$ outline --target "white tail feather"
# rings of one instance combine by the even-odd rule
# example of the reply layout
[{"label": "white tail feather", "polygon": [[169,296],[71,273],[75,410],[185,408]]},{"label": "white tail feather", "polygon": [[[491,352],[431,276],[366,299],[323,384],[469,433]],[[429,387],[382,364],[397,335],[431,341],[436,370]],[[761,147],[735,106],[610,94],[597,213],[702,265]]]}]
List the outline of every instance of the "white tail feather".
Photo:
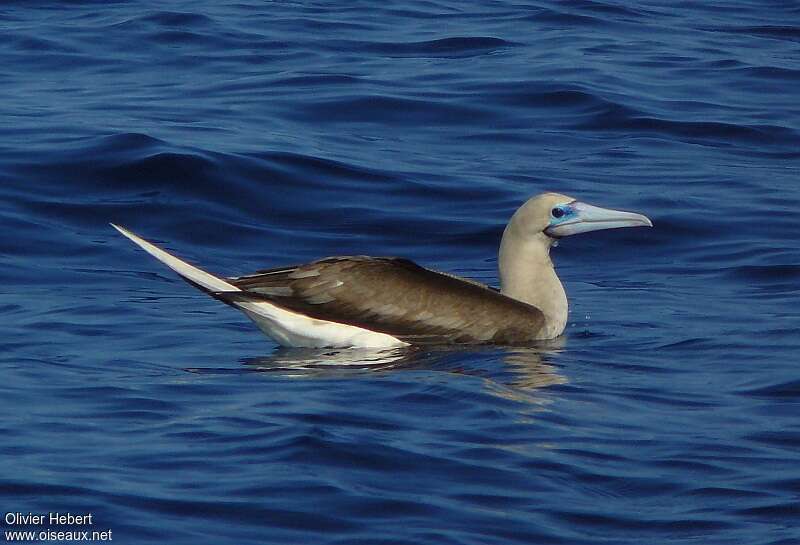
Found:
[{"label": "white tail feather", "polygon": [[[316,319],[290,311],[266,301],[242,301],[234,304],[241,310],[266,334],[281,345],[299,347],[385,347],[405,345],[406,343],[390,335],[344,324]],[[161,249],[126,229],[112,223],[114,228],[137,245],[181,276],[212,292],[241,291],[239,288],[220,278],[191,265]]]},{"label": "white tail feather", "polygon": [[237,287],[227,282],[222,279],[204,271],[181,260],[145,240],[128,230],[111,222],[111,226],[144,250],[180,275],[211,291],[241,291]]}]

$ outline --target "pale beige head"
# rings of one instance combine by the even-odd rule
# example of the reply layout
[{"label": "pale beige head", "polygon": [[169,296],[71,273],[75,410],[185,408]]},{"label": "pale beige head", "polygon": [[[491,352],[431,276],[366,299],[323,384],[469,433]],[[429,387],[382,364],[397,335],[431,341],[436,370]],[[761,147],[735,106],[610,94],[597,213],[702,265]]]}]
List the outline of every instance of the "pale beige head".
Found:
[{"label": "pale beige head", "polygon": [[652,226],[651,221],[645,216],[635,213],[601,208],[577,201],[572,197],[561,194],[548,192],[540,194],[530,199],[519,208],[512,217],[509,226],[513,226],[517,236],[528,237],[537,237],[542,234],[554,239],[575,234],[605,229],[641,226]]},{"label": "pale beige head", "polygon": [[529,199],[521,206],[517,210],[513,215],[509,223],[509,227],[515,229],[517,236],[526,237],[535,237],[545,232],[550,226],[552,215],[552,211],[558,207],[567,205],[575,201],[574,198],[558,193],[547,192],[540,194]]}]

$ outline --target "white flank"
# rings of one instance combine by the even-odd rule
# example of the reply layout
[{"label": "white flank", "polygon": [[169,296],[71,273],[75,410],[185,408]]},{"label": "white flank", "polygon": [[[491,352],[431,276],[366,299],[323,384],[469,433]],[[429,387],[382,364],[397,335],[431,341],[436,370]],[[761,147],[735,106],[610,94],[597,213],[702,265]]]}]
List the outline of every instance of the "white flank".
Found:
[{"label": "white flank", "polygon": [[[349,347],[382,348],[408,344],[390,335],[350,325],[315,319],[308,316],[287,310],[265,301],[257,302],[236,302],[235,305],[241,310],[268,336],[281,345],[291,347],[335,347],[340,348]],[[191,265],[143,239],[130,231],[112,223],[111,225],[123,235],[181,276],[211,291],[221,292],[242,291],[237,287],[220,278]]]}]

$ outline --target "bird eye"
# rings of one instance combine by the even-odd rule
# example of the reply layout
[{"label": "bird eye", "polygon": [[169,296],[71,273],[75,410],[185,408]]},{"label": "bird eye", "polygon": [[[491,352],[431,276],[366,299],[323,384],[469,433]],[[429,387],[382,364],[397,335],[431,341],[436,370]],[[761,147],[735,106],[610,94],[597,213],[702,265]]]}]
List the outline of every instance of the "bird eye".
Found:
[{"label": "bird eye", "polygon": [[565,211],[563,209],[559,208],[553,208],[551,211],[551,215],[555,218],[560,218],[564,216],[565,215]]}]

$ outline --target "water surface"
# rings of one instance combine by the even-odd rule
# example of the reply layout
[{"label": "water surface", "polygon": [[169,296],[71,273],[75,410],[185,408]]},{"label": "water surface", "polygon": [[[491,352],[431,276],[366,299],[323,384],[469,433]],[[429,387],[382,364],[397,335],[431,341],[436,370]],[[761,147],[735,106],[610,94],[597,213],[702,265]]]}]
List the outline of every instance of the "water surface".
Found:
[{"label": "water surface", "polygon": [[[788,545],[799,541],[800,435],[798,192],[800,168],[800,9],[783,2],[692,3],[592,1],[466,3],[440,0],[372,3],[72,2],[0,6],[0,338],[1,496],[5,512],[93,512],[96,529],[112,529],[117,543],[522,544],[676,543]],[[545,190],[561,191],[597,205],[640,211],[653,218],[655,228],[596,233],[566,240],[553,254],[572,303],[566,335],[538,348],[418,349],[383,352],[280,350],[239,314],[194,290],[115,233],[107,222],[120,223],[215,272],[232,275],[339,254],[398,255],[496,285],[496,251],[505,221],[528,196]]]}]

